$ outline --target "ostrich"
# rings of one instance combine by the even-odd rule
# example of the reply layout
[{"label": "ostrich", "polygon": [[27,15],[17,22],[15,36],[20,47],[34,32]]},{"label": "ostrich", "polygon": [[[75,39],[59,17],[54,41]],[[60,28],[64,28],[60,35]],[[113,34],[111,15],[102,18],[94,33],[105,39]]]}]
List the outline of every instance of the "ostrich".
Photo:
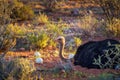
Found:
[{"label": "ostrich", "polygon": [[[76,53],[74,57],[74,65],[79,65],[83,67],[92,68],[99,68],[97,69],[101,68],[97,65],[93,64],[94,60],[94,58],[98,58],[98,56],[104,54],[104,50],[108,50],[112,48],[115,48],[115,46],[112,47],[107,44],[110,43],[112,45],[116,44],[120,44],[120,42],[117,41],[112,39],[104,39],[106,40],[98,41],[90,41],[78,47]],[[60,46],[59,48],[60,52],[59,50],[59,55],[62,61],[67,62],[69,62],[69,64],[71,60],[67,58],[66,59],[63,55],[65,43],[65,38],[63,36],[59,36],[56,41],[58,42]],[[103,64],[105,64],[106,60],[107,59],[102,59]]]},{"label": "ostrich", "polygon": [[69,54],[68,58],[65,58],[63,54],[64,52],[65,42],[65,38],[63,36],[59,36],[56,40],[59,44],[59,55],[61,59],[65,64],[64,65],[61,61],[60,64],[61,67],[59,67],[63,70],[69,71],[74,69],[71,62],[73,55],[74,54]]},{"label": "ostrich", "polygon": [[64,52],[65,42],[65,38],[63,36],[59,36],[56,40],[59,44],[59,55],[62,61],[65,62],[69,62],[70,60],[73,56],[72,54],[69,54],[68,58],[65,58],[63,54]]}]

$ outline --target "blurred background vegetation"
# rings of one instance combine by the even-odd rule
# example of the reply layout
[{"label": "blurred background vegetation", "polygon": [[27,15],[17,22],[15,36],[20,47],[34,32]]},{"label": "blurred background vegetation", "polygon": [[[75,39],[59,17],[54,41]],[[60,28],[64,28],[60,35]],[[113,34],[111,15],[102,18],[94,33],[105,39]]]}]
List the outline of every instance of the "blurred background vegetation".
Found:
[{"label": "blurred background vegetation", "polygon": [[[64,33],[65,29],[67,29],[69,28],[69,24],[65,23],[59,16],[53,16],[56,18],[49,18],[52,17],[48,14],[58,12],[69,13],[69,14],[72,18],[72,15],[74,12],[75,7],[66,9],[65,5],[66,6],[68,2],[73,1],[71,0],[50,0],[52,1],[46,0],[40,0],[42,1],[37,0],[33,1],[19,0],[1,0],[0,3],[0,32],[1,30],[0,34],[2,35],[0,39],[1,43],[1,50],[9,50],[4,48],[3,49],[2,45],[6,45],[13,42],[15,44],[12,46],[15,46],[16,41],[17,43],[16,49],[17,48],[21,46],[18,44],[20,38],[24,39],[23,41],[24,45],[21,45],[24,47],[28,49],[32,46],[39,48],[44,48],[50,45],[55,47],[54,38],[60,35],[67,35],[65,34]],[[83,13],[84,14],[83,16],[79,15],[77,16],[79,21],[81,18],[82,25],[83,23],[82,30],[83,28],[86,32],[86,34],[89,34],[90,30],[93,30],[97,32],[98,26],[96,26],[97,23],[102,22],[103,25],[99,26],[99,29],[103,29],[100,31],[105,31],[100,34],[101,35],[116,37],[120,38],[120,18],[120,1],[118,0],[87,0],[83,1],[81,0],[77,0],[75,1],[74,1],[73,5],[79,5],[76,3],[84,4],[88,2],[92,4],[94,4],[98,6],[102,9],[103,13],[105,16],[104,18],[100,20],[97,19],[92,16],[93,13],[94,15],[94,11],[92,14],[88,9],[88,12],[86,12],[92,15],[87,15],[88,14]],[[78,12],[81,12],[81,7],[78,7]],[[37,30],[35,26],[42,26],[38,28]],[[91,35],[93,34],[91,33],[90,33]],[[29,42],[29,46],[28,44]]]},{"label": "blurred background vegetation", "polygon": [[[120,0],[0,0],[0,51],[1,55],[0,59],[4,58],[5,54],[9,51],[14,51],[21,50],[21,48],[27,50],[37,50],[50,49],[50,48],[54,49],[57,45],[54,41],[54,40],[57,36],[61,35],[65,36],[68,41],[66,49],[68,50],[72,50],[77,47],[84,41],[83,37],[89,36],[90,38],[94,38],[98,33],[104,37],[111,38],[120,38]],[[71,35],[69,39],[68,35],[69,36],[68,34],[73,32],[73,30],[75,30],[70,27],[74,25],[77,29],[78,30],[83,30],[81,34],[74,33],[74,34],[71,41]],[[102,10],[99,15],[104,16],[101,18],[94,17],[97,15],[92,9],[95,5],[95,7],[97,7],[96,11]],[[17,63],[15,61],[11,61],[7,66],[11,66],[16,67],[15,63]],[[4,72],[4,70],[7,70],[7,67],[5,68],[2,67],[0,71],[0,72]],[[18,63],[22,60],[17,60],[18,65],[25,65],[21,63]],[[0,64],[4,66],[5,65],[3,61]],[[73,22],[68,20],[72,17]],[[26,61],[26,65],[29,65],[28,61]],[[76,26],[81,25],[81,28]],[[27,68],[23,69],[24,69],[20,71],[23,71]],[[28,73],[24,74],[28,76]],[[4,76],[8,76],[6,73]],[[13,76],[16,74],[10,74]],[[91,5],[89,4],[94,5],[94,6],[90,6]],[[25,75],[23,74],[19,73],[21,74],[20,75]],[[68,18],[67,20],[65,19]],[[27,76],[22,76],[25,77]]]}]

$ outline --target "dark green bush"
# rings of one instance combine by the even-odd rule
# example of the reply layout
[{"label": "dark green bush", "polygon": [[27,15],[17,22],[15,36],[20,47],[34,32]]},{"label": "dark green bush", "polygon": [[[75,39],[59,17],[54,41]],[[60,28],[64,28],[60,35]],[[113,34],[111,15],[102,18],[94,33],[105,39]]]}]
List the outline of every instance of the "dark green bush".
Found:
[{"label": "dark green bush", "polygon": [[119,16],[120,12],[120,0],[95,0],[97,4],[98,3],[100,5],[104,12],[108,21],[110,22],[113,18],[120,18],[120,14]]},{"label": "dark green bush", "polygon": [[7,0],[0,0],[0,25],[8,24],[11,20],[10,18],[11,10],[12,9]]},{"label": "dark green bush", "polygon": [[14,34],[14,32],[10,31],[10,33],[6,33],[8,32],[8,24],[10,24],[12,20],[11,20],[10,16],[12,8],[9,3],[8,0],[0,0],[0,53],[5,53],[1,55],[0,54],[0,59],[2,59],[5,55],[7,52],[8,51],[15,46],[16,42],[16,38]]},{"label": "dark green bush", "polygon": [[27,79],[31,76],[27,76],[30,75],[35,69],[35,68],[34,64],[30,62],[30,60],[22,58],[18,58],[11,60],[6,67],[5,71],[7,71],[5,72],[9,74],[8,77],[8,78],[11,77],[16,80],[26,80],[27,77]]},{"label": "dark green bush", "polygon": [[58,5],[61,1],[62,3],[66,0],[42,0],[43,4],[43,7],[44,5],[46,9],[44,9],[48,12],[50,12],[56,10],[59,5]]},{"label": "dark green bush", "polygon": [[30,61],[30,60],[23,58],[16,58],[10,61],[0,60],[0,80],[26,80],[27,77],[27,80],[32,80],[34,79],[29,79],[31,75],[36,69],[33,63],[33,62]]},{"label": "dark green bush", "polygon": [[120,19],[113,19],[111,23],[108,23],[106,29],[106,33],[108,37],[115,37],[120,38]]},{"label": "dark green bush", "polygon": [[34,17],[34,13],[31,7],[27,6],[24,5],[24,6],[20,8],[18,7],[13,9],[12,11],[11,18],[17,19],[20,20],[28,20],[33,18]]}]

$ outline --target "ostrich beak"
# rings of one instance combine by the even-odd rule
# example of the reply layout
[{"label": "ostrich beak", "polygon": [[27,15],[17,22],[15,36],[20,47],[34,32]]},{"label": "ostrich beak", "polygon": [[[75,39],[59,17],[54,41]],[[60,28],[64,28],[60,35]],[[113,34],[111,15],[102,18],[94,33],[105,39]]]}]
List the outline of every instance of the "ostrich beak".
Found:
[{"label": "ostrich beak", "polygon": [[57,38],[53,41],[58,42],[58,38]]},{"label": "ostrich beak", "polygon": [[54,42],[58,42],[57,38],[56,40],[55,38]]}]

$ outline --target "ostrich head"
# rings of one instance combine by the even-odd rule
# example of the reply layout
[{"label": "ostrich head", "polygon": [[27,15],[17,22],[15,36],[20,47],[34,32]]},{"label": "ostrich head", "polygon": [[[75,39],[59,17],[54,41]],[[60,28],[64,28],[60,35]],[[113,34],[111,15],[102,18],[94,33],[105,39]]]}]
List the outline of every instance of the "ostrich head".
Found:
[{"label": "ostrich head", "polygon": [[63,36],[59,36],[56,40],[60,45],[60,46],[64,46],[65,44],[65,38]]}]

